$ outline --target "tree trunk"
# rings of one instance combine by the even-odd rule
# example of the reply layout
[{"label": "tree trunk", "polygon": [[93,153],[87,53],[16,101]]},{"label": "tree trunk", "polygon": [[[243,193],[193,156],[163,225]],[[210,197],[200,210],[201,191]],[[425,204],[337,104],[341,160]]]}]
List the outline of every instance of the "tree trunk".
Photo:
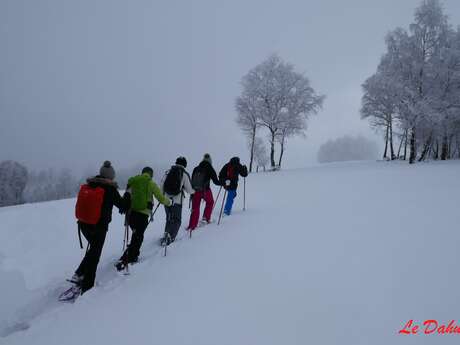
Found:
[{"label": "tree trunk", "polygon": [[386,159],[387,157],[388,144],[389,134],[389,126],[387,123],[385,138],[385,147],[383,157],[383,159]]},{"label": "tree trunk", "polygon": [[454,155],[453,150],[453,136],[452,134],[449,138],[448,149],[448,154],[447,159],[451,159]]},{"label": "tree trunk", "polygon": [[403,159],[406,160],[407,158],[407,152],[408,136],[408,129],[406,129],[405,139],[404,150],[404,155]]},{"label": "tree trunk", "polygon": [[253,126],[251,136],[251,146],[250,159],[249,172],[251,173],[253,168],[254,154],[255,143],[256,131],[256,126]]},{"label": "tree trunk", "polygon": [[276,165],[275,160],[275,132],[271,130],[270,150],[270,155],[271,165],[272,169],[274,169]]},{"label": "tree trunk", "polygon": [[[456,152],[457,158],[460,158],[460,142],[458,134],[455,139],[456,143]],[[452,155],[452,158],[455,158],[455,155]]]},{"label": "tree trunk", "polygon": [[420,157],[419,159],[419,163],[420,162],[425,160],[428,153],[431,148],[431,146],[432,136],[430,135],[428,139],[426,141]]},{"label": "tree trunk", "polygon": [[409,164],[413,164],[415,162],[417,154],[416,147],[416,129],[414,125],[411,130],[410,145],[410,149]]},{"label": "tree trunk", "polygon": [[281,167],[282,160],[284,153],[284,149],[285,137],[283,136],[280,145],[281,143],[280,148],[280,153],[278,165],[280,169]]},{"label": "tree trunk", "polygon": [[393,143],[393,135],[392,122],[392,118],[390,115],[390,122],[389,126],[390,136],[390,152],[391,160],[393,160],[395,159]]},{"label": "tree trunk", "polygon": [[402,137],[401,135],[401,138],[398,150],[397,156],[398,160],[400,158],[401,148],[402,150],[402,145],[404,141],[405,137],[407,134],[406,130],[403,135]]},{"label": "tree trunk", "polygon": [[433,159],[436,160],[439,158],[439,141],[440,140],[436,139],[436,142],[433,149]]},{"label": "tree trunk", "polygon": [[259,171],[259,166],[257,165],[256,170],[257,174]]},{"label": "tree trunk", "polygon": [[446,160],[448,155],[448,140],[447,135],[444,135],[443,138],[441,152],[441,160]]}]

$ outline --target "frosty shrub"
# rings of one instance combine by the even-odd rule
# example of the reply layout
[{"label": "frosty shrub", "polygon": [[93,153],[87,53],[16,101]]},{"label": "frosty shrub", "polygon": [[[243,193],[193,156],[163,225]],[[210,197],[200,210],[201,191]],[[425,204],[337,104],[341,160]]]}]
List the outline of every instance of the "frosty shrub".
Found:
[{"label": "frosty shrub", "polygon": [[23,199],[23,192],[27,183],[28,176],[28,172],[26,168],[20,164],[16,162],[12,161],[4,161],[0,163],[0,207],[20,204],[24,202]]},{"label": "frosty shrub", "polygon": [[320,146],[318,153],[318,162],[322,163],[342,161],[373,160],[378,156],[378,149],[376,143],[361,136],[355,137],[349,136],[345,136],[334,140],[330,140]]}]

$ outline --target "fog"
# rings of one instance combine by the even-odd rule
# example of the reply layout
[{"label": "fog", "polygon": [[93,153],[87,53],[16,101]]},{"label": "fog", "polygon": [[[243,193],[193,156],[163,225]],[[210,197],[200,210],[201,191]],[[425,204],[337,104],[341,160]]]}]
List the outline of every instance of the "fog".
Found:
[{"label": "fog", "polygon": [[[414,9],[421,3],[417,0],[286,1],[127,1],[1,0],[0,8],[0,160],[13,159],[31,168],[67,167],[79,174],[109,158],[116,167],[125,167],[142,161],[166,165],[180,155],[185,155],[193,165],[205,151],[211,153],[216,163],[221,164],[233,155],[240,155],[244,161],[248,157],[245,139],[235,124],[234,100],[241,90],[239,83],[245,73],[272,53],[277,53],[307,75],[318,92],[327,96],[323,110],[310,120],[307,137],[289,141],[285,158],[286,167],[297,167],[315,163],[319,146],[328,140],[345,135],[361,135],[381,143],[382,139],[371,131],[366,121],[361,121],[359,115],[362,82],[373,73],[384,50],[384,35],[397,26],[407,27],[412,20]],[[453,24],[460,24],[460,2],[448,0],[443,2]]]},{"label": "fog", "polygon": [[361,136],[354,137],[350,136],[344,136],[334,140],[330,140],[319,147],[318,154],[318,162],[323,163],[345,161],[373,160],[378,158],[378,149],[375,142]]}]

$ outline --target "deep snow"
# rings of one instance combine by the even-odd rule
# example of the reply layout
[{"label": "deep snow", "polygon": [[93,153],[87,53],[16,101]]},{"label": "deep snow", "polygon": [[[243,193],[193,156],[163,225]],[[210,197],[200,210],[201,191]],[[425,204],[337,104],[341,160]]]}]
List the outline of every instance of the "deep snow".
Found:
[{"label": "deep snow", "polygon": [[[163,344],[181,345],[186,344],[262,344],[459,344],[460,335],[401,336],[398,331],[408,319],[438,319],[441,323],[460,319],[460,281],[458,277],[459,247],[460,162],[409,165],[402,163],[369,162],[332,164],[300,170],[253,174],[247,180],[247,210],[242,212],[242,183],[233,216],[224,219],[220,226],[213,224],[199,229],[190,240],[181,229],[181,239],[171,247],[165,259],[156,243],[163,231],[165,213],[161,208],[146,233],[141,262],[131,268],[131,276],[118,275],[113,268],[113,261],[121,254],[123,234],[122,218],[115,210],[97,276],[98,286],[83,296],[74,305],[58,303],[55,298],[67,285],[63,279],[71,276],[81,257],[73,214],[74,199],[0,209],[0,273],[1,277],[0,324],[0,344]],[[183,225],[188,221],[189,212],[184,206]]]}]

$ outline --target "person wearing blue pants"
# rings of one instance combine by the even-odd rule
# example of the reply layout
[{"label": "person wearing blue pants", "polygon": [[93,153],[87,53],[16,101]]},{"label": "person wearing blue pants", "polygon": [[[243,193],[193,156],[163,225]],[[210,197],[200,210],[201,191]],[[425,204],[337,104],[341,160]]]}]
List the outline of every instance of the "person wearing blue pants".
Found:
[{"label": "person wearing blue pants", "polygon": [[224,208],[224,214],[228,216],[232,213],[231,212],[233,205],[234,200],[237,194],[236,190],[228,190],[227,193],[227,197]]},{"label": "person wearing blue pants", "polygon": [[245,177],[248,176],[248,171],[246,165],[241,165],[239,157],[233,157],[228,163],[224,165],[219,174],[219,179],[222,185],[227,191],[227,197],[224,209],[224,214],[228,216],[231,214],[233,203],[235,198],[237,194],[238,182],[239,176]]}]

